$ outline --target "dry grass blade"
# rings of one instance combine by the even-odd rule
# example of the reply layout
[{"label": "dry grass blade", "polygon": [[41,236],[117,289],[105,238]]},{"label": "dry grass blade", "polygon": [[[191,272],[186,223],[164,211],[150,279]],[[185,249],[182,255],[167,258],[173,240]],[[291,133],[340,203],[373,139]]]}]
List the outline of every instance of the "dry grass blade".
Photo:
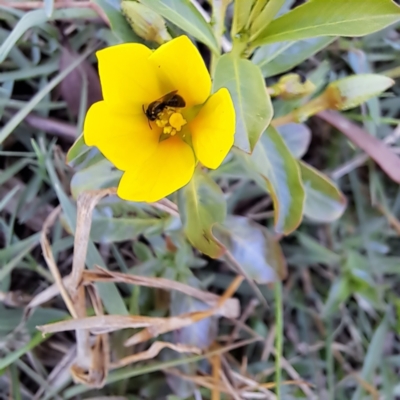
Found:
[{"label": "dry grass blade", "polygon": [[233,400],[241,400],[240,396],[237,393],[236,389],[230,383],[228,378],[224,372],[224,371],[221,370],[221,377],[223,382],[229,391],[230,394]]},{"label": "dry grass blade", "polygon": [[[85,268],[86,257],[90,232],[92,217],[92,211],[101,198],[115,193],[115,187],[103,190],[85,192],[80,194],[77,201],[77,219],[76,230],[74,240],[74,250],[72,266],[71,281],[69,292],[72,300],[76,308],[77,313],[77,317],[82,318],[86,316],[85,293],[85,288],[81,284],[83,272]],[[91,366],[86,363],[91,356],[89,340],[89,331],[78,329],[76,330],[77,350],[77,373],[80,374],[82,370],[88,369]]]},{"label": "dry grass blade", "polygon": [[60,274],[52,253],[51,246],[47,238],[47,232],[54,223],[59,214],[61,210],[60,205],[54,209],[44,222],[41,237],[41,246],[44,258],[48,267],[52,274],[55,280],[57,288],[63,299],[70,313],[73,317],[77,317],[77,313],[74,305],[64,285],[63,280]]},{"label": "dry grass blade", "polygon": [[[62,386],[69,380],[70,373],[69,371],[72,366],[74,361],[76,357],[76,346],[72,346],[53,369],[48,376],[47,380],[48,386],[54,388]],[[38,400],[43,398],[43,394],[46,389],[45,387],[40,387],[34,396],[33,400]]]},{"label": "dry grass blade", "polygon": [[[220,298],[220,297],[214,294],[200,290],[182,283],[163,278],[147,277],[127,274],[105,270],[106,269],[96,266],[94,270],[85,270],[83,274],[83,283],[90,282],[115,282],[157,288],[167,290],[176,290],[188,295],[196,298],[206,303],[212,307],[216,307]],[[217,314],[229,318],[237,318],[239,314],[239,304],[238,299],[230,298],[219,308]]]},{"label": "dry grass blade", "polygon": [[[281,383],[284,385],[298,385],[296,386],[303,385],[307,385],[311,387],[313,386],[308,382],[301,380],[288,380]],[[268,389],[273,388],[277,385],[276,384],[275,382],[270,382],[268,383],[260,384],[259,387],[268,388]]]},{"label": "dry grass blade", "polygon": [[94,334],[99,334],[116,331],[116,330],[130,328],[140,328],[153,326],[164,323],[164,318],[137,316],[103,315],[105,316],[97,316],[73,319],[65,321],[61,321],[47,325],[37,326],[37,329],[41,331],[44,335],[50,333],[61,332],[80,329],[83,330],[88,330]]},{"label": "dry grass blade", "polygon": [[180,215],[177,207],[174,203],[167,199],[163,199],[151,204],[154,208],[158,209],[167,213],[175,217],[179,217]]},{"label": "dry grass blade", "polygon": [[274,345],[276,330],[276,325],[274,324],[270,329],[270,330],[265,340],[264,347],[263,351],[261,355],[261,360],[265,361],[266,360],[268,359]]},{"label": "dry grass blade", "polygon": [[217,391],[222,393],[229,394],[229,390],[220,382],[215,383],[214,379],[210,376],[206,376],[188,375],[182,373],[176,369],[170,368],[165,371],[170,374],[192,382],[198,385],[209,389],[212,391]]},{"label": "dry grass blade", "polygon": [[355,379],[364,390],[370,393],[372,400],[379,400],[380,398],[379,391],[370,383],[361,378],[358,373],[354,373],[349,376],[351,376],[355,378]]},{"label": "dry grass blade", "polygon": [[[33,297],[27,306],[27,309],[31,309],[39,306],[47,302],[58,295],[59,295],[60,292],[59,287],[56,283],[52,285],[43,290]],[[63,286],[66,288],[70,285],[71,278],[70,274],[62,279]]]},{"label": "dry grass blade", "polygon": [[[110,350],[108,334],[104,333],[99,335],[95,338],[95,343],[91,350],[91,364],[88,373],[87,373],[76,366],[71,367],[71,372],[74,380],[94,387],[102,387],[108,374],[110,361]],[[88,286],[88,292],[97,317],[105,314],[104,313],[101,300],[94,286]]]},{"label": "dry grass blade", "polygon": [[168,348],[180,353],[188,353],[201,354],[201,350],[197,347],[180,344],[175,344],[164,342],[159,341],[152,344],[148,350],[135,354],[125,357],[111,364],[112,369],[118,368],[140,361],[147,360],[153,358],[158,355],[161,350],[165,348]]},{"label": "dry grass blade", "polygon": [[214,355],[209,360],[211,364],[212,368],[212,377],[214,381],[214,386],[212,390],[211,396],[211,400],[220,400],[220,392],[219,388],[218,388],[220,384],[221,364],[221,360],[220,355]]},{"label": "dry grass blade", "polygon": [[31,296],[19,291],[11,291],[9,292],[0,292],[0,302],[9,307],[22,307],[28,304],[32,298]]},{"label": "dry grass blade", "polygon": [[243,276],[237,276],[219,300],[216,307],[206,311],[195,312],[181,315],[178,317],[165,318],[162,324],[155,325],[145,329],[129,338],[125,343],[125,346],[131,346],[150,339],[163,333],[182,328],[209,317],[215,314],[218,310],[233,294],[237,289],[243,280]]},{"label": "dry grass blade", "polygon": [[[287,374],[294,380],[298,382],[302,382],[301,376],[299,374],[287,360],[283,357],[281,357],[281,363],[282,367],[286,370]],[[299,383],[299,386],[302,391],[306,394],[308,399],[312,400],[316,400],[318,398],[315,394],[310,388],[308,384],[303,383]],[[273,352],[276,358],[276,353],[274,350]]]},{"label": "dry grass blade", "polygon": [[266,300],[258,287],[254,281],[247,273],[242,267],[236,260],[230,251],[226,251],[223,257],[227,263],[236,273],[241,274],[244,276],[263,306],[268,309],[268,304]]},{"label": "dry grass blade", "polygon": [[277,400],[277,398],[274,393],[270,392],[267,388],[262,387],[257,381],[234,371],[230,371],[238,384],[243,383],[241,386],[245,388],[246,388],[247,391],[252,391],[250,392],[254,393],[254,390],[258,390],[262,395],[263,393],[265,399]]},{"label": "dry grass blade", "polygon": [[[71,297],[75,298],[76,292],[79,290],[82,279],[82,275],[85,268],[85,264],[89,238],[92,218],[92,212],[97,203],[105,196],[115,194],[117,189],[113,188],[109,188],[109,189],[94,191],[88,191],[80,194],[77,201],[77,222],[74,243],[74,249],[72,273],[72,280],[70,289]],[[85,314],[84,300],[79,310],[80,316],[86,315]],[[80,295],[78,300],[81,300]]]},{"label": "dry grass blade", "polygon": [[71,368],[71,374],[76,383],[77,382],[93,387],[101,388],[104,384],[108,371],[104,362],[104,354],[107,352],[108,355],[108,344],[104,334],[102,334],[95,337],[95,342],[91,349],[91,364],[88,370],[79,366],[78,364],[74,364]]}]

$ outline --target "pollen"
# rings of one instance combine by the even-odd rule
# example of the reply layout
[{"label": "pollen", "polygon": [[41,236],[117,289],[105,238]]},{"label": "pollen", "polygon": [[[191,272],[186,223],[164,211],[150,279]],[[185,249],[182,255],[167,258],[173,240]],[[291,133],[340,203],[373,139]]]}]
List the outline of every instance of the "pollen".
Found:
[{"label": "pollen", "polygon": [[160,113],[159,113],[157,118],[155,122],[161,128],[163,128],[163,135],[174,136],[178,132],[180,132],[182,128],[187,122],[183,117],[181,113],[176,111],[177,110],[169,106]]},{"label": "pollen", "polygon": [[181,130],[182,126],[186,124],[187,122],[183,117],[181,113],[175,112],[170,116],[169,121],[170,126],[172,126],[175,130],[179,132]]}]

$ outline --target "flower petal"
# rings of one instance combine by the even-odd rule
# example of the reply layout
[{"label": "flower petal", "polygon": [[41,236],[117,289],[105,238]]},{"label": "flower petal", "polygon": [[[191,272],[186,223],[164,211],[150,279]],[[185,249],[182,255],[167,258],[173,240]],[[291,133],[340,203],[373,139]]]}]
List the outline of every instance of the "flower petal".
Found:
[{"label": "flower petal", "polygon": [[88,111],[84,125],[84,135],[85,143],[89,146],[94,146],[98,147],[102,154],[119,169],[123,170],[135,168],[135,166],[140,165],[157,149],[160,132],[160,129],[154,125],[152,129],[149,127],[147,118],[142,111],[136,114],[132,113],[127,114],[118,109],[113,107],[104,101],[100,101],[92,105]]},{"label": "flower petal", "polygon": [[235,111],[229,91],[225,88],[221,88],[207,100],[206,104],[201,109],[195,118],[190,122],[189,126],[192,136],[192,140],[193,146],[196,156],[206,167],[214,169],[220,165],[228,153],[234,142],[235,124]]},{"label": "flower petal", "polygon": [[117,105],[131,111],[136,106],[146,105],[164,95],[165,88],[161,88],[161,83],[157,78],[157,71],[155,65],[148,59],[153,52],[144,45],[136,43],[126,43],[109,47],[99,51],[96,53],[99,63],[99,72],[104,100]]},{"label": "flower petal", "polygon": [[160,81],[166,81],[170,86],[169,91],[177,90],[179,95],[183,97],[186,103],[187,107],[204,103],[210,94],[211,88],[211,79],[206,67],[203,59],[197,49],[187,36],[181,36],[162,45],[151,55],[150,59],[159,71]]},{"label": "flower petal", "polygon": [[159,200],[172,193],[187,184],[190,180],[194,172],[195,160],[192,149],[178,137],[172,137],[159,143],[158,147],[155,153],[138,168],[131,170],[127,170],[122,177],[118,187],[118,195],[123,199],[131,201],[137,201],[154,202]]}]

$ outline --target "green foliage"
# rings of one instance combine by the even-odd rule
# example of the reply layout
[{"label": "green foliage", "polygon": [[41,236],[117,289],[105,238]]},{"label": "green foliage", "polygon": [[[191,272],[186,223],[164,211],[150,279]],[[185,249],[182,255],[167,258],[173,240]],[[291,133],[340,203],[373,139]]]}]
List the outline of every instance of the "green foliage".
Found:
[{"label": "green foliage", "polygon": [[[275,230],[280,233],[289,234],[297,228],[301,221],[305,194],[300,174],[299,168],[296,161],[278,133],[273,127],[269,127],[265,132],[251,155],[242,154],[238,153],[246,168],[257,173],[263,178],[262,183],[268,190],[273,200],[275,212]],[[256,182],[260,182],[259,178]]]},{"label": "green foliage", "polygon": [[217,53],[219,52],[216,40],[209,25],[195,7],[187,0],[140,0],[140,2],[154,11],[158,12],[162,16],[186,32],[205,44],[213,51]]},{"label": "green foliage", "polygon": [[302,179],[304,185],[306,197],[304,207],[304,215],[313,220],[320,222],[332,222],[341,217],[341,216],[345,210],[347,203],[346,199],[334,183],[329,180],[326,176],[310,166],[310,165],[300,161],[299,163]]},{"label": "green foliage", "polygon": [[251,38],[252,46],[258,46],[262,44],[292,40],[297,40],[329,35],[334,36],[363,36],[380,30],[400,20],[400,7],[395,4],[392,0],[354,0],[350,1],[344,0],[310,0],[305,4],[293,10],[265,26],[264,29]]},{"label": "green foliage", "polygon": [[119,3],[108,0],[93,0],[95,4],[99,6],[106,15],[108,19],[112,29],[113,34],[117,37],[118,41],[122,42],[142,42],[141,38],[132,30],[127,21],[122,14],[121,9]]},{"label": "green foliage", "polygon": [[268,94],[264,86],[264,81],[259,69],[249,61],[236,57],[232,54],[226,54],[219,58],[214,75],[213,90],[215,92],[222,87],[228,88],[235,106],[236,116],[235,146],[248,153],[252,152],[262,133],[271,121],[273,113],[272,105]]},{"label": "green foliage", "polygon": [[[49,232],[50,250],[62,275],[70,274],[77,215],[76,199],[83,193],[117,186],[122,174],[96,148],[85,145],[81,131],[90,86],[82,75],[79,87],[69,91],[77,101],[75,112],[59,85],[89,66],[97,79],[95,50],[112,44],[129,42],[142,43],[154,48],[159,44],[135,33],[121,11],[120,0],[93,0],[90,6],[60,8],[53,0],[45,0],[43,9],[22,10],[29,5],[1,5],[0,50],[0,115],[3,123],[0,132],[0,288],[1,352],[0,371],[6,378],[0,388],[0,393],[10,398],[41,398],[35,391],[38,384],[46,398],[74,398],[85,392],[89,398],[113,393],[128,398],[214,398],[210,391],[177,375],[208,374],[210,363],[226,342],[223,373],[238,366],[231,351],[240,340],[247,340],[241,353],[247,364],[246,377],[267,385],[275,378],[277,398],[392,398],[398,389],[398,360],[396,356],[400,323],[399,276],[400,193],[389,168],[378,169],[373,161],[398,154],[398,131],[390,127],[400,123],[398,101],[391,92],[379,98],[400,77],[397,40],[400,8],[393,0],[309,0],[297,7],[294,0],[139,0],[166,29],[161,41],[184,34],[196,41],[210,71],[214,91],[227,87],[234,103],[236,122],[234,147],[219,169],[211,171],[199,165],[191,181],[178,192],[155,204],[126,202],[113,195],[101,200],[93,211],[85,265],[152,278],[166,278],[197,289],[222,292],[229,287],[235,273],[247,277],[236,291],[242,307],[240,324],[229,318],[221,322],[219,314],[155,339],[201,347],[202,355],[177,355],[167,348],[153,359],[110,372],[104,389],[93,390],[88,386],[72,383],[69,375],[55,385],[49,370],[66,355],[59,343],[72,344],[73,335],[57,335],[57,356],[41,356],[43,342],[53,338],[36,333],[36,326],[70,317],[60,300],[47,301],[28,313],[25,304],[56,281],[44,264],[40,246],[43,222],[58,204],[62,215]],[[165,297],[164,290],[117,282],[95,282],[95,294],[109,315],[174,316],[211,308],[207,304],[176,291]],[[289,78],[279,95],[273,89],[278,82],[284,82],[288,72],[300,82],[312,82],[316,90],[300,93]],[[121,336],[111,335],[110,348],[115,357],[132,355],[131,349],[122,348]],[[325,110],[349,111],[336,114],[338,132],[329,130],[323,120]],[[364,136],[354,137],[346,133],[350,118],[360,122]],[[314,385],[284,385],[284,381],[298,376]],[[63,66],[62,55],[67,48],[79,55]],[[264,374],[275,362],[277,371],[273,379]],[[379,149],[362,146],[373,136]],[[358,371],[357,380],[349,372],[349,366]],[[234,388],[242,388],[243,381],[234,381]],[[273,362],[269,354],[274,336]],[[25,303],[19,291],[30,298]],[[242,398],[255,394],[249,390]]]},{"label": "green foliage", "polygon": [[217,258],[223,254],[225,248],[213,237],[212,228],[214,224],[223,222],[226,215],[226,206],[224,197],[222,192],[218,185],[203,172],[197,169],[190,183],[181,190],[179,194],[179,208],[185,233],[189,241],[198,249],[211,257]]},{"label": "green foliage", "polygon": [[315,54],[326,47],[336,39],[333,37],[320,37],[303,40],[279,42],[262,46],[255,51],[252,61],[260,67],[264,77],[266,78],[277,75],[290,70]]}]

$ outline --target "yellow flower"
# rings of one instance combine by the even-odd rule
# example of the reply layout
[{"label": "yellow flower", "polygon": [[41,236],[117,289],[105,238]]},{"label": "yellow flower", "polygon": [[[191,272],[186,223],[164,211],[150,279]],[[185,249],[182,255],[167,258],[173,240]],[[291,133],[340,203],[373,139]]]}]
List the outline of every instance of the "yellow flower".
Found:
[{"label": "yellow flower", "polygon": [[[196,162],[200,161],[206,167],[214,169],[219,166],[233,145],[235,125],[235,112],[229,92],[224,87],[211,95],[211,79],[203,60],[197,49],[186,36],[181,36],[162,45],[155,52],[141,44],[129,43],[113,46],[97,52],[102,90],[104,100],[93,104],[87,113],[84,126],[84,138],[87,145],[98,147],[105,157],[124,173],[118,187],[118,194],[121,198],[132,201],[154,202],[166,196],[187,184],[193,175]],[[149,105],[168,94],[179,97],[181,103],[167,103],[184,107],[164,106],[156,109],[157,113],[151,121],[146,115]]]}]

